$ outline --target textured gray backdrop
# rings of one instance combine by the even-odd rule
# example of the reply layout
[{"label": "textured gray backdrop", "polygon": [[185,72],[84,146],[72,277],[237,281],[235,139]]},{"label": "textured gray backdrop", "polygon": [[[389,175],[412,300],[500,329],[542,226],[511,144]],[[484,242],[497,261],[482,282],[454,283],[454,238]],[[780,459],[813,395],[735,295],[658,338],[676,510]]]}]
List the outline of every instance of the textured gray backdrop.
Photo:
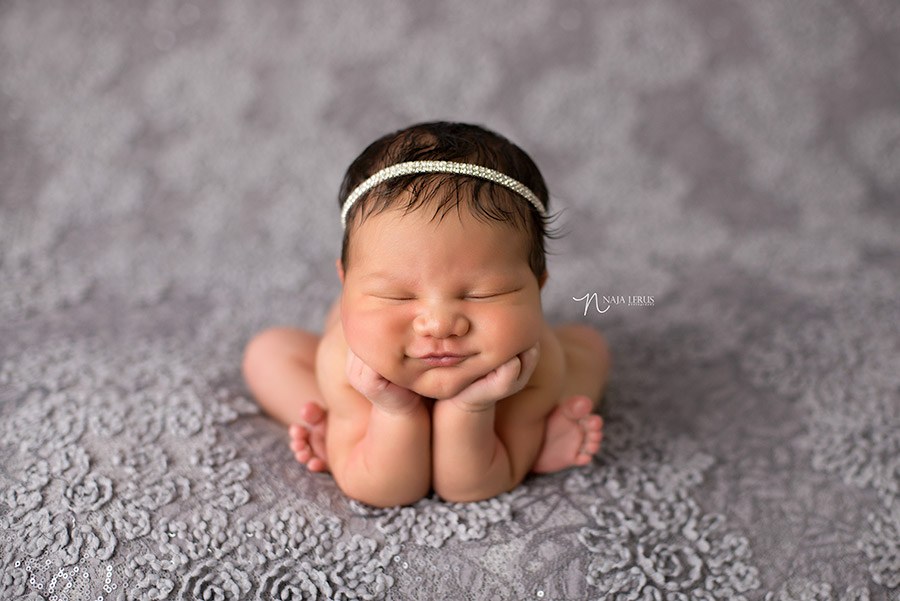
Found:
[{"label": "textured gray backdrop", "polygon": [[[0,598],[50,599],[636,599],[898,600],[900,596],[900,6],[895,0],[709,0],[377,2],[151,2],[2,0],[0,15]],[[291,460],[285,430],[257,413],[239,377],[242,346],[255,331],[278,322],[317,329],[339,285],[333,269],[341,235],[335,196],[345,166],[372,138],[410,123],[436,117],[482,123],[520,142],[543,167],[566,236],[555,243],[544,307],[555,321],[589,321],[607,332],[614,357],[605,448],[592,466],[528,480],[515,492],[488,502],[454,506],[430,499],[406,509],[375,511],[346,502],[328,476],[307,474]],[[590,306],[572,300],[589,293],[626,298],[624,304]],[[653,296],[652,306],[628,306],[628,296]]]}]

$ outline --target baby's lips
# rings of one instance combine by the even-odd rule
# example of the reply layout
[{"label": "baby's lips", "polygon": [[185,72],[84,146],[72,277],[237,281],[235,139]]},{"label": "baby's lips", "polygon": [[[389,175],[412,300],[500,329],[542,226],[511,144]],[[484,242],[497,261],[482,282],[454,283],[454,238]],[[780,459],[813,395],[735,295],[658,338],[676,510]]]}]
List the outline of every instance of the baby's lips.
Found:
[{"label": "baby's lips", "polygon": [[447,367],[459,364],[461,362],[468,357],[462,355],[448,354],[433,354],[416,358],[419,360],[433,367]]},{"label": "baby's lips", "polygon": [[408,356],[416,359],[420,359],[432,356],[451,356],[468,357],[475,353],[472,353],[460,348],[454,348],[438,347],[429,345],[429,346],[409,350]]}]

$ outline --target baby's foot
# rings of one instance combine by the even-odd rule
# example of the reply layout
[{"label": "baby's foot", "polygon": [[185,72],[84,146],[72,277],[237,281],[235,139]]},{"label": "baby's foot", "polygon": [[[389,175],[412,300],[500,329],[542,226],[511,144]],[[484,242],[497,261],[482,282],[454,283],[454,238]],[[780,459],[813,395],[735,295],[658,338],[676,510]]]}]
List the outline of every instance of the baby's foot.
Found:
[{"label": "baby's foot", "polygon": [[574,396],[558,406],[547,418],[545,430],[544,442],[536,462],[532,469],[533,473],[548,473],[558,471],[568,467],[586,465],[599,450],[602,439],[603,420],[599,415],[591,414],[593,407],[591,400],[584,396]]},{"label": "baby's foot", "polygon": [[289,431],[291,438],[290,447],[294,454],[297,461],[306,465],[308,470],[314,472],[324,472],[328,470],[326,455],[325,437],[327,421],[327,415],[320,405],[314,402],[308,402],[301,407],[300,412],[304,423],[291,425]]}]

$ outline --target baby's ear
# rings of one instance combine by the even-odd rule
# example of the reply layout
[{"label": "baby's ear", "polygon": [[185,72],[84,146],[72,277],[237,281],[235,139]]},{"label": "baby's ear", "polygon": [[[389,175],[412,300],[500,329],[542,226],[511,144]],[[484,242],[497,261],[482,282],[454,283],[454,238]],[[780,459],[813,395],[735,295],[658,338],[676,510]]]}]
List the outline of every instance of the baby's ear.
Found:
[{"label": "baby's ear", "polygon": [[338,275],[342,284],[343,284],[344,280],[344,275],[345,275],[343,266],[342,261],[339,257],[336,261],[336,266]]},{"label": "baby's ear", "polygon": [[548,278],[548,274],[547,270],[545,270],[542,275],[539,279],[539,289],[542,289]]}]

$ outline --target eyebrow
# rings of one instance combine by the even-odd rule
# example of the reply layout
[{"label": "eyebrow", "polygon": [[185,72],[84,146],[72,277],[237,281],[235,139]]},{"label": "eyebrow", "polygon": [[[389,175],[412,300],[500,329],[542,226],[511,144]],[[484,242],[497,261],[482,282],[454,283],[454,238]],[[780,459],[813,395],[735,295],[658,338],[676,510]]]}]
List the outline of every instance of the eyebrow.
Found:
[{"label": "eyebrow", "polygon": [[409,283],[400,275],[382,271],[376,271],[361,275],[361,279],[364,281],[370,281],[374,280],[379,281],[389,281],[393,283],[397,282],[402,283]]}]

